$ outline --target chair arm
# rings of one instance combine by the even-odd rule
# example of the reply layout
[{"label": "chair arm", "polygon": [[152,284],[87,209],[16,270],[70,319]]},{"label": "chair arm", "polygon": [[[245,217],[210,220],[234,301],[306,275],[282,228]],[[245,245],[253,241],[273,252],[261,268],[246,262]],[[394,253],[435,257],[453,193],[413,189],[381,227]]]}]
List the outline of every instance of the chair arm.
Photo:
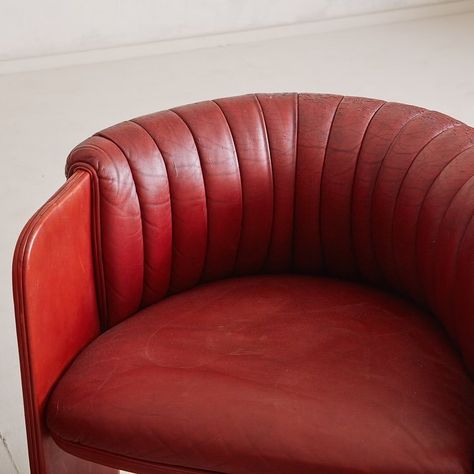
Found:
[{"label": "chair arm", "polygon": [[76,472],[99,472],[92,466],[59,450],[48,435],[44,420],[44,409],[49,393],[58,379],[80,350],[100,334],[100,328],[94,277],[91,207],[91,179],[87,172],[79,170],[62,187],[30,220],[21,233],[15,251],[13,262],[13,282],[15,309],[30,463],[31,473]]}]

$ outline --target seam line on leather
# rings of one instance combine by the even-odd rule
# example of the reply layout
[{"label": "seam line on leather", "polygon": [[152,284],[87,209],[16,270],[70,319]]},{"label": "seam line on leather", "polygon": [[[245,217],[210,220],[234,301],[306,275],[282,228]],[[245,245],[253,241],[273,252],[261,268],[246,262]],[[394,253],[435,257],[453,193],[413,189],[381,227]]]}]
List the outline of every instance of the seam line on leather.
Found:
[{"label": "seam line on leather", "polygon": [[324,176],[326,165],[328,150],[328,146],[330,142],[333,126],[336,119],[336,116],[341,104],[345,98],[345,96],[342,96],[339,101],[334,110],[333,116],[329,127],[325,147],[323,161],[321,169],[321,173],[319,195],[319,209],[318,216],[319,224],[318,228],[319,234],[320,252],[321,258],[321,272],[324,272],[326,266],[326,262],[324,248],[322,225],[323,223],[322,215],[323,205],[323,194],[322,192],[324,184]]},{"label": "seam line on leather", "polygon": [[242,176],[240,166],[239,158],[232,128],[225,113],[223,109],[219,104],[217,100],[211,100],[217,106],[221,113],[227,126],[232,141],[235,158],[239,175],[239,180],[241,193],[240,197],[241,205],[240,221],[239,232],[239,236],[237,240],[237,244],[234,261],[231,274],[234,275],[236,271],[236,268],[240,251],[244,218],[244,210],[243,187]]},{"label": "seam line on leather", "polygon": [[[455,255],[453,257],[454,263],[453,265],[452,282],[450,286],[450,290],[448,292],[449,298],[450,314],[453,314],[454,331],[457,341],[461,339],[459,335],[458,322],[458,316],[459,312],[455,311],[455,291],[453,291],[453,287],[455,287],[455,283],[458,272],[459,255],[461,247],[463,246],[467,231],[471,225],[474,220],[474,214],[471,214],[471,216],[466,223],[461,235],[457,243],[455,251]],[[461,188],[456,194],[458,194],[465,186],[471,182],[474,182],[474,176],[471,177]]]},{"label": "seam line on leather", "polygon": [[258,94],[254,94],[259,112],[261,123],[265,132],[266,149],[269,167],[270,167],[272,184],[272,221],[270,230],[270,234],[267,240],[267,248],[266,253],[263,259],[262,266],[259,271],[264,271],[267,266],[271,251],[273,242],[274,223],[275,217],[275,178],[269,136],[267,125],[264,112]]},{"label": "seam line on leather", "polygon": [[418,283],[418,291],[421,301],[425,303],[426,306],[430,307],[428,301],[429,297],[426,291],[426,286],[420,277],[419,259],[418,252],[418,244],[417,246],[419,231],[419,218],[424,206],[425,201],[430,191],[439,177],[447,167],[466,151],[473,147],[473,143],[471,138],[470,145],[466,143],[466,146],[452,156],[441,168],[432,179],[428,187],[424,192],[423,196],[419,203],[414,223],[414,227],[415,231],[414,236],[414,245],[413,254],[416,277],[415,281]]},{"label": "seam line on leather", "polygon": [[207,267],[208,254],[209,242],[209,213],[207,192],[206,185],[206,179],[202,162],[201,156],[199,152],[198,145],[195,136],[186,120],[174,109],[170,109],[170,112],[176,115],[182,122],[188,130],[193,141],[195,150],[197,155],[200,167],[203,183],[203,187],[205,199],[206,211],[206,247],[204,253],[202,268],[199,276],[197,282],[201,282],[205,274]]},{"label": "seam line on leather", "polygon": [[32,236],[38,225],[39,219],[47,215],[54,206],[57,200],[73,185],[77,178],[71,176],[70,181],[65,183],[30,219],[22,231],[14,255],[14,261],[18,261],[18,270],[17,279],[18,283],[15,287],[14,295],[19,306],[21,335],[23,342],[23,356],[20,360],[21,367],[28,374],[27,383],[27,389],[25,397],[25,414],[33,423],[27,426],[28,448],[28,452],[32,457],[33,466],[44,469],[45,464],[44,453],[42,448],[40,414],[37,406],[35,402],[36,398],[36,391],[34,381],[32,374],[32,365],[30,359],[28,326],[26,322],[26,318],[27,308],[25,302],[25,295],[24,270],[26,254],[31,242]]},{"label": "seam line on leather", "polygon": [[353,222],[355,217],[354,209],[354,192],[355,184],[357,181],[357,176],[359,167],[360,155],[362,149],[365,141],[368,134],[369,129],[372,123],[381,109],[389,103],[384,101],[383,101],[380,106],[376,109],[370,118],[365,129],[358,149],[355,163],[354,172],[352,178],[350,198],[350,233],[349,235],[350,239],[351,251],[354,265],[356,273],[360,275],[361,273],[360,266],[358,262],[357,254],[357,250],[354,241],[354,226]]},{"label": "seam line on leather", "polygon": [[295,119],[294,130],[294,168],[293,191],[293,199],[292,222],[292,232],[290,252],[290,262],[289,269],[295,272],[295,246],[296,234],[295,229],[296,225],[297,189],[297,179],[299,140],[299,133],[300,119],[299,115],[300,111],[300,102],[299,100],[300,94],[296,93],[298,94],[294,94],[295,99],[294,101],[296,110],[294,115]]},{"label": "seam line on leather", "polygon": [[[436,235],[436,240],[437,242],[444,221],[448,212],[457,196],[462,190],[474,177],[471,175],[461,184],[459,186],[455,193],[450,197],[448,204],[443,212],[443,214],[439,222]],[[438,249],[436,248],[433,253],[433,270],[430,276],[430,288],[433,289],[434,287],[434,279],[436,272],[435,270],[437,261],[436,256]],[[436,295],[433,291],[434,296],[435,294],[434,302],[437,304]],[[440,316],[439,315],[439,311],[434,311],[436,315]]]},{"label": "seam line on leather", "polygon": [[[111,318],[110,309],[108,305],[108,297],[110,292],[114,292],[116,295],[120,296],[116,289],[111,286],[107,286],[105,283],[109,279],[106,276],[107,271],[104,262],[104,256],[101,244],[101,259],[104,277],[104,286],[105,290],[106,298],[105,298],[107,306],[107,327],[109,328],[118,323]],[[90,144],[86,144],[80,146],[79,150],[89,148],[95,151],[98,151],[103,154],[112,162],[114,161],[107,151],[100,147],[95,145]],[[73,166],[79,166],[83,168],[90,168],[94,170],[98,177],[98,186],[100,190],[100,186],[101,178],[96,167],[82,161],[74,164]],[[103,239],[102,227],[102,223],[99,218],[100,232],[101,243]],[[97,134],[93,136],[105,139],[105,137],[101,137]]]},{"label": "seam line on leather", "polygon": [[[425,204],[427,198],[439,178],[444,172],[457,158],[470,150],[474,148],[474,144],[471,143],[471,145],[465,148],[449,160],[441,169],[432,180],[428,188],[425,192],[420,204],[419,210],[417,214],[415,225],[415,236],[414,240],[415,250],[415,265],[419,268],[418,242],[419,238],[419,220]],[[422,280],[420,289],[423,294],[424,299],[428,302],[430,299],[427,290],[427,286]],[[460,186],[462,186],[471,178],[469,178]],[[441,223],[444,217],[444,212],[440,222]],[[439,225],[438,227],[438,235],[439,233]]]},{"label": "seam line on leather", "polygon": [[374,220],[374,198],[377,189],[382,167],[386,158],[390,153],[395,143],[399,138],[404,130],[411,122],[427,113],[428,109],[421,109],[416,113],[409,117],[400,127],[394,136],[378,165],[374,180],[370,192],[370,203],[369,207],[370,211],[369,216],[369,225],[370,245],[376,266],[377,266],[378,273],[381,277],[384,284],[388,283],[379,257],[377,253],[377,247],[375,246],[374,225],[373,226]]},{"label": "seam line on leather", "polygon": [[[107,457],[109,456],[113,458],[118,456],[122,461],[122,459],[128,462],[140,464],[139,468],[143,467],[143,463],[146,467],[159,468],[174,470],[178,473],[188,474],[192,474],[196,472],[201,473],[205,472],[211,474],[226,474],[222,472],[210,470],[203,468],[195,468],[170,464],[148,461],[143,459],[135,458],[122,454],[116,454],[106,450],[92,447],[68,440],[63,438],[57,434],[50,431],[50,433],[55,443],[67,452],[71,453],[64,448],[70,447],[76,448],[83,452],[94,453]],[[85,458],[79,457],[83,459],[98,463],[92,458]]]},{"label": "seam line on leather", "polygon": [[[141,308],[143,297],[143,292],[145,277],[145,259],[146,261],[145,253],[145,241],[143,219],[143,212],[140,194],[135,177],[132,166],[130,162],[130,158],[122,147],[114,140],[103,134],[103,132],[99,132],[94,135],[104,139],[112,143],[122,154],[128,166],[132,180],[132,183],[135,190],[135,193],[138,204],[141,235],[142,259],[142,278],[141,285],[140,298],[137,309]],[[124,318],[122,314],[121,320],[125,319],[131,314],[127,314]],[[117,187],[120,185],[117,183]]]},{"label": "seam line on leather", "polygon": [[168,191],[170,204],[171,242],[170,268],[169,270],[167,287],[164,292],[164,296],[168,294],[170,290],[172,278],[173,270],[173,239],[174,235],[173,220],[173,200],[169,175],[169,171],[165,157],[156,140],[145,126],[138,122],[139,118],[129,120],[129,122],[133,123],[139,127],[148,135],[155,145],[158,152],[159,153],[165,169],[168,186]]},{"label": "seam line on leather", "polygon": [[[431,144],[434,142],[447,131],[461,125],[460,123],[455,123],[447,126],[430,138],[415,154],[409,165],[404,172],[403,176],[398,187],[397,192],[393,206],[393,209],[391,221],[390,242],[390,251],[393,264],[393,272],[395,280],[395,287],[399,289],[403,287],[403,290],[409,291],[409,288],[404,288],[395,256],[394,241],[394,221],[398,206],[398,202],[402,187],[413,165],[422,152]],[[411,295],[411,297],[416,299],[416,295]],[[415,272],[418,272],[415,264]]]},{"label": "seam line on leather", "polygon": [[[94,269],[98,274],[98,285],[100,285],[99,309],[101,320],[101,326],[103,330],[111,326],[108,304],[108,298],[105,274],[106,273],[103,258],[103,252],[102,239],[103,241],[101,218],[101,203],[100,178],[95,167],[83,161],[78,161],[70,166],[68,170],[68,176],[77,170],[81,169],[87,172],[91,175],[92,181],[93,198],[95,202],[94,209],[94,225],[95,229],[94,234],[94,254],[95,260],[94,265]],[[106,152],[101,148],[91,144],[85,144],[73,151],[68,157],[72,157],[72,153],[80,151],[84,149],[90,149],[108,156]]]},{"label": "seam line on leather", "polygon": [[[140,217],[142,230],[143,252],[143,277],[142,292],[139,309],[146,307],[144,299],[145,297],[145,289],[149,290],[155,302],[159,300],[156,295],[156,291],[153,287],[153,281],[147,281],[146,272],[147,267],[150,268],[148,261],[145,240],[145,226],[147,222],[145,218],[145,214],[141,202],[141,192],[138,191],[137,183],[134,177],[133,167],[129,164],[132,161],[119,144],[116,143],[126,158],[127,159],[135,186],[140,209]],[[141,130],[145,129],[132,120],[127,120],[125,123],[131,124],[133,127],[137,127]],[[153,139],[153,144],[157,149],[156,144]],[[149,133],[144,132],[149,136]]]}]

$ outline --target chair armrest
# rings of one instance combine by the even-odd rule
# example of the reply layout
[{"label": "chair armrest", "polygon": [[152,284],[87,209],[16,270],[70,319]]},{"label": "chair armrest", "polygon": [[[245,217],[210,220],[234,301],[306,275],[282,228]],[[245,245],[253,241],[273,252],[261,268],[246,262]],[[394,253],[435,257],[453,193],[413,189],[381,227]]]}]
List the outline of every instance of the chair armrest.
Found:
[{"label": "chair armrest", "polygon": [[[31,473],[56,472],[67,466],[67,472],[80,472],[80,466],[69,469],[70,465],[83,462],[64,453],[55,446],[48,434],[44,421],[44,409],[49,393],[58,379],[80,350],[100,334],[100,327],[95,285],[91,212],[92,196],[90,175],[84,171],[77,171],[62,187],[30,220],[21,233],[15,251],[13,262],[13,282],[16,319]],[[82,472],[90,472],[84,465]]]}]

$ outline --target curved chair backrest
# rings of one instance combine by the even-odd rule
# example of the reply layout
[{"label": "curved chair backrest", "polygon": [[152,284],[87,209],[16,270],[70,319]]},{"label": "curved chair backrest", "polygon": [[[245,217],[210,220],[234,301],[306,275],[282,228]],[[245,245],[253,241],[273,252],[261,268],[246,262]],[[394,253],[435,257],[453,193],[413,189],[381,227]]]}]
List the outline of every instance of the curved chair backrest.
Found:
[{"label": "curved chair backrest", "polygon": [[102,315],[106,326],[114,325],[139,309],[156,302],[169,293],[178,292],[202,282],[235,275],[266,272],[301,272],[364,280],[406,294],[435,312],[462,346],[466,358],[474,366],[474,223],[472,219],[474,196],[474,130],[450,117],[417,107],[371,99],[311,94],[259,94],[199,103],[149,115],[108,128],[83,142],[68,156],[67,175],[81,168],[90,172],[95,184],[96,250]]}]

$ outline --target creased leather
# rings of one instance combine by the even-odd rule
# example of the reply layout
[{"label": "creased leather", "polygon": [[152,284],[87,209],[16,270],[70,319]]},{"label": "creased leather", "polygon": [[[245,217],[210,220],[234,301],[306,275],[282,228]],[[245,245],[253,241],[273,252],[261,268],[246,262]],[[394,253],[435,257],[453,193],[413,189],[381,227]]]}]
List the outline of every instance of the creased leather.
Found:
[{"label": "creased leather", "polygon": [[[96,199],[94,243],[98,302],[104,328],[112,328],[81,356],[54,393],[49,420],[57,440],[79,455],[110,459],[120,455],[149,464],[150,472],[163,472],[165,465],[227,473],[304,472],[471,472],[473,463],[472,384],[460,361],[459,350],[469,371],[474,371],[474,219],[474,129],[450,117],[418,107],[364,98],[317,94],[253,94],[187,105],[126,121],[98,133],[72,150],[65,168],[69,177],[82,168],[91,174]],[[283,357],[260,372],[249,363],[258,358],[258,344],[254,342],[248,355],[236,347],[237,366],[224,367],[231,372],[173,366],[181,357],[200,360],[210,344],[232,346],[254,336],[231,329],[239,322],[252,333],[251,317],[270,318],[280,322],[286,337],[267,342],[270,351],[281,351]],[[143,336],[138,334],[118,347],[111,336],[148,318],[158,325],[184,317],[185,325],[158,342],[164,354],[175,354],[166,370],[158,363],[144,369]],[[286,413],[252,410],[252,400],[270,397],[277,406],[286,395],[293,410]],[[350,386],[383,402],[380,420],[372,402],[355,407]],[[97,401],[90,405],[70,406],[85,379]],[[304,352],[310,345],[300,323],[311,333],[334,342],[309,355]],[[142,406],[157,406],[156,419],[133,407],[136,386],[144,387]],[[333,303],[356,293],[358,297],[334,312],[317,294],[324,287]],[[305,402],[277,390],[280,375],[290,377],[289,394],[305,389]],[[274,296],[271,304],[244,284],[252,280]],[[141,433],[134,443],[124,443],[126,422],[131,422]],[[279,373],[286,352],[293,349],[298,365]],[[203,327],[208,310],[225,319],[208,331]],[[201,311],[195,313],[189,305],[195,293],[203,299]],[[98,367],[86,365],[89,355],[111,361]],[[252,314],[242,323],[239,305],[247,302]],[[96,415],[105,418],[95,425],[88,410],[103,402]],[[231,279],[255,274],[273,274],[273,279]],[[187,391],[187,383],[203,391],[202,399]],[[404,296],[418,307],[396,301],[390,293]],[[386,374],[370,372],[379,362],[386,365]],[[161,315],[171,304],[177,304],[176,314]],[[225,287],[235,298],[213,295]],[[255,374],[264,387],[246,384]],[[189,345],[178,348],[181,329]],[[349,365],[329,364],[337,355]],[[311,275],[305,278],[277,276],[290,273]],[[313,305],[320,306],[313,319],[307,317]],[[238,339],[221,334],[221,325]],[[184,437],[184,420],[193,428]],[[265,331],[272,335],[272,324],[264,324]],[[186,391],[190,405],[179,398]],[[234,406],[236,394],[245,397]],[[224,420],[235,429],[226,432]],[[321,389],[328,398],[317,399]],[[333,316],[341,325],[332,328]],[[296,357],[299,349],[309,357]],[[367,287],[381,287],[383,294]],[[150,337],[150,328],[140,327]],[[352,280],[355,286],[337,279]]]},{"label": "creased leather", "polygon": [[209,283],[171,297],[144,310],[108,331],[82,352],[60,382],[51,399],[48,411],[48,425],[58,439],[66,441],[69,452],[81,454],[82,445],[147,462],[232,474],[423,473],[470,473],[474,438],[474,386],[440,325],[429,315],[403,299],[357,284],[316,277],[274,275],[236,278]]},{"label": "creased leather", "polygon": [[[459,252],[472,246],[472,233],[466,232],[455,241],[441,237],[453,226],[463,230],[472,209],[462,203],[469,199],[467,187],[456,200],[454,196],[474,173],[473,129],[445,115],[417,107],[371,99],[312,94],[258,94],[199,103],[134,119],[104,130],[77,147],[68,158],[68,173],[86,165],[96,169],[100,190],[102,253],[107,304],[106,321],[110,327],[147,305],[202,282],[231,276],[264,272],[302,272],[364,280],[408,295],[436,314],[460,344],[468,365],[474,364],[474,351],[468,341],[474,336],[467,308],[474,305],[469,296],[460,306],[451,295],[468,280],[470,270],[459,259]],[[433,281],[434,274],[440,276],[439,284]]]}]

